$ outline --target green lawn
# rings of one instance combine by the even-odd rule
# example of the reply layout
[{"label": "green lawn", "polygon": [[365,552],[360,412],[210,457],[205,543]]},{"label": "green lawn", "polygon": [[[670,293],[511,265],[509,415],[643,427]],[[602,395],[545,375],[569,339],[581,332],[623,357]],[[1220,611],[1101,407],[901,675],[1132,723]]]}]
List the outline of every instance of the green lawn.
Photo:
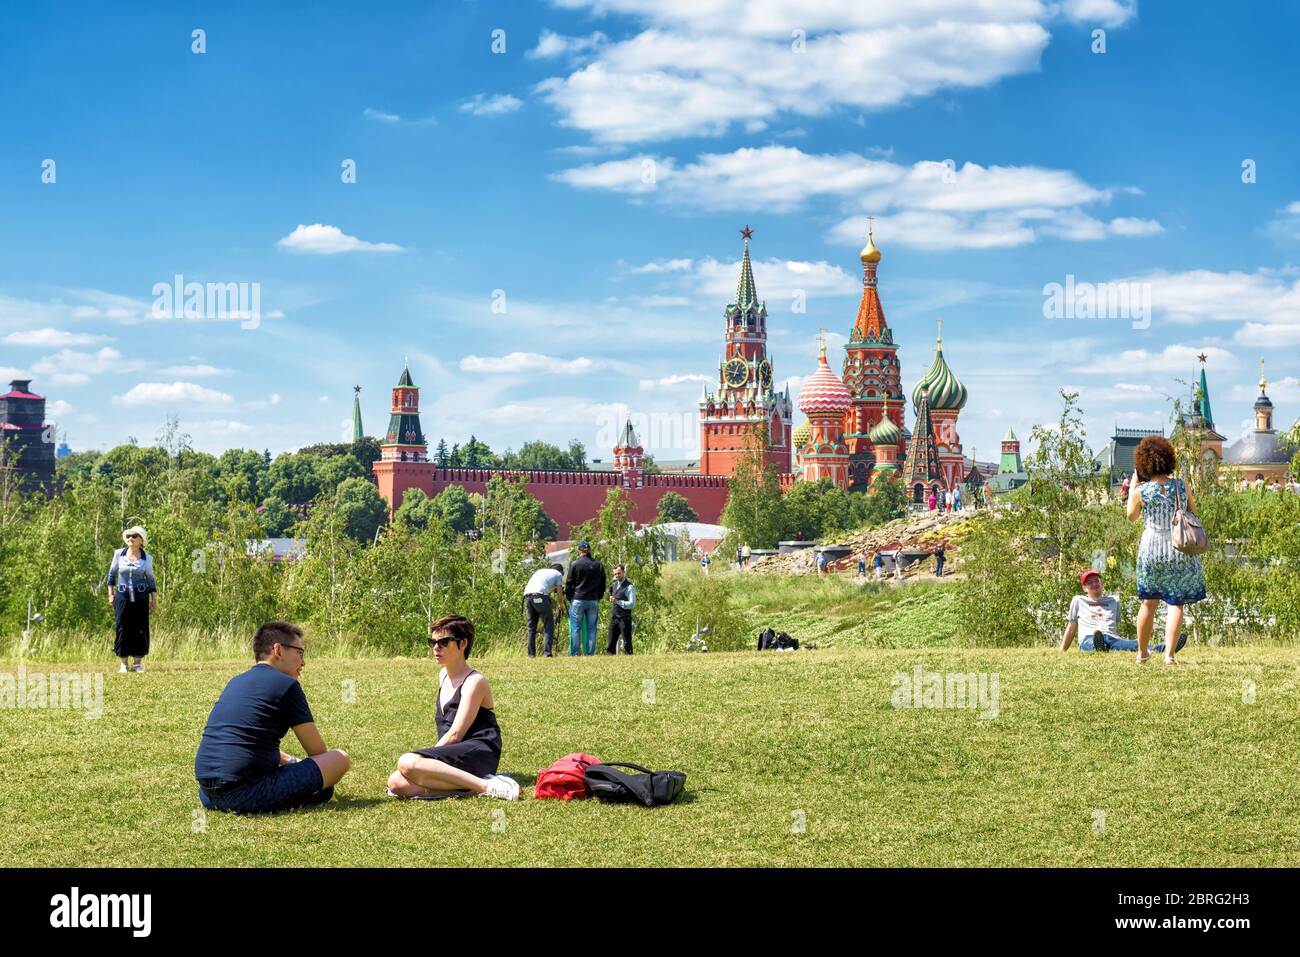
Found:
[{"label": "green lawn", "polygon": [[[660,809],[532,800],[509,804],[486,799],[399,803],[384,797],[385,778],[402,750],[434,743],[435,664],[428,660],[309,660],[303,683],[329,745],[347,748],[355,762],[332,805],[258,820],[207,813],[205,830],[195,831],[194,750],[210,704],[241,662],[152,662],[146,675],[104,674],[104,716],[90,721],[77,711],[0,708],[0,866],[157,865],[1085,865],[1300,865],[1300,805],[1294,800],[1300,663],[1295,650],[1189,647],[1176,671],[1154,660],[1139,670],[1128,653],[1097,656],[1047,650],[875,650],[848,648],[760,656],[754,653],[539,660],[496,658],[483,663],[493,684],[506,744],[502,770],[516,775],[529,795],[537,768],[572,750],[688,772],[688,801]],[[972,711],[892,707],[892,675],[919,665],[932,672],[996,672],[999,680],[999,715],[985,720]],[[1254,682],[1254,703],[1242,701],[1245,680]],[[345,682],[355,682],[355,703],[344,703]],[[654,703],[644,702],[646,679],[654,680]],[[33,663],[28,671],[69,667]]]}]

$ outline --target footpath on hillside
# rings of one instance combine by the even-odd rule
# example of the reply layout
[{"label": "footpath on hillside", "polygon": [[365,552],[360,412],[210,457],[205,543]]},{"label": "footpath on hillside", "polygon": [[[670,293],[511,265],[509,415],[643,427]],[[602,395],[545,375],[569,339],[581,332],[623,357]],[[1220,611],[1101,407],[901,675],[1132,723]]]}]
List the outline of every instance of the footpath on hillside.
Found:
[{"label": "footpath on hillside", "polygon": [[[868,580],[873,574],[871,562],[876,551],[890,552],[901,551],[904,557],[903,579],[933,578],[934,561],[930,557],[939,543],[943,543],[946,553],[943,579],[960,571],[959,548],[965,525],[977,513],[972,508],[951,513],[940,511],[914,513],[873,529],[862,530],[819,542],[819,546],[836,546],[849,549],[849,554],[828,563],[828,571],[856,571],[857,556],[864,553],[868,564]],[[767,556],[754,560],[750,569],[756,573],[791,575],[816,574],[815,549],[811,546],[787,553]],[[886,571],[892,580],[892,565],[886,564]]]}]

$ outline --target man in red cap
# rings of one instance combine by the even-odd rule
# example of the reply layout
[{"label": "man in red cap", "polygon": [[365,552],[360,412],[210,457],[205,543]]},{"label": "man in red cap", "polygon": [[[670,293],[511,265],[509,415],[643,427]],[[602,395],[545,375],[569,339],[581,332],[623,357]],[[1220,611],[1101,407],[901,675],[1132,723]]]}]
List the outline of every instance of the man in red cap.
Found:
[{"label": "man in red cap", "polygon": [[[1100,574],[1095,568],[1086,568],[1079,575],[1084,594],[1074,596],[1069,607],[1067,624],[1059,648],[1062,652],[1067,650],[1078,634],[1080,651],[1137,651],[1137,640],[1120,638],[1117,633],[1121,605],[1116,595],[1103,595],[1103,582]],[[1182,648],[1186,638],[1185,634],[1179,636],[1178,651]],[[1162,643],[1153,650],[1163,652],[1164,648]]]}]

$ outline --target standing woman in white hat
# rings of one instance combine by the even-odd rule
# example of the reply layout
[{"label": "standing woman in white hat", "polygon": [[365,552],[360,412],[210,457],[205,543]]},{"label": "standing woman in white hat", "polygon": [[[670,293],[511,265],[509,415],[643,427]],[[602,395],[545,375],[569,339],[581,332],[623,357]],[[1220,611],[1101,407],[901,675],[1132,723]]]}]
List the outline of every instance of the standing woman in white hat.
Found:
[{"label": "standing woman in white hat", "polygon": [[[152,557],[145,551],[146,533],[141,526],[133,526],[122,533],[126,547],[115,552],[108,576],[109,602],[114,609],[116,625],[114,652],[121,661],[120,672],[144,672],[142,660],[149,650],[149,616],[156,608],[156,586]],[[135,658],[134,663],[128,664],[129,657]]]}]

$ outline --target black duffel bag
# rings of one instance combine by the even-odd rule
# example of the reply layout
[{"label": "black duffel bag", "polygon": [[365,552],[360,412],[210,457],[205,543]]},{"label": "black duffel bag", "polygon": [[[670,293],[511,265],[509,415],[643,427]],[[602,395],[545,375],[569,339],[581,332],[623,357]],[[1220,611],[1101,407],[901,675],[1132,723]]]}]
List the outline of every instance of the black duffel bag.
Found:
[{"label": "black duffel bag", "polygon": [[[639,803],[646,807],[668,804],[676,800],[683,793],[686,775],[679,771],[652,771],[638,765],[614,762],[588,766],[584,772],[584,778],[592,795],[602,801],[613,803]],[[641,773],[629,774],[617,768],[628,768]]]}]

